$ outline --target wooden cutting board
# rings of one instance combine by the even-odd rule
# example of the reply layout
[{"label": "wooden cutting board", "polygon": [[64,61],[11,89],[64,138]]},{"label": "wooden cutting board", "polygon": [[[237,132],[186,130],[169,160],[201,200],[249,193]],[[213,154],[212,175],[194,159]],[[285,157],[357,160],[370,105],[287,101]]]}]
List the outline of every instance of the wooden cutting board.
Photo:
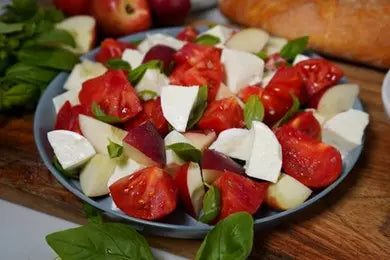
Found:
[{"label": "wooden cutting board", "polygon": [[[363,104],[370,115],[370,124],[367,130],[365,147],[360,160],[347,178],[333,191],[326,197],[312,207],[280,226],[270,230],[256,233],[251,259],[288,259],[293,258],[322,259],[389,259],[390,253],[390,122],[383,110],[380,91],[384,73],[369,69],[338,63],[350,81],[361,86],[361,97]],[[60,185],[45,167],[39,156],[34,143],[32,128],[33,114],[19,116],[0,115],[0,198],[14,202],[81,224],[87,222],[81,211],[82,202]],[[200,245],[200,241],[174,239],[148,236],[151,245],[192,259]]]}]

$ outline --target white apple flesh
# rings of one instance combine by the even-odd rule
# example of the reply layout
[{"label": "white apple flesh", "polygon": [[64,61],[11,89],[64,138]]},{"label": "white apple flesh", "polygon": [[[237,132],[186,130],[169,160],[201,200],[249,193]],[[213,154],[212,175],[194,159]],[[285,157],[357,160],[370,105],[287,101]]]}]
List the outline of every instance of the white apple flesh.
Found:
[{"label": "white apple flesh", "polygon": [[254,28],[247,28],[249,29],[244,29],[235,34],[226,42],[226,46],[231,49],[239,50],[254,53],[256,53],[262,50],[267,43],[269,39],[269,34],[266,32],[260,29]]},{"label": "white apple flesh", "polygon": [[214,131],[210,131],[200,132],[195,131],[193,132],[186,132],[182,134],[190,141],[190,142],[194,147],[202,151],[206,150],[216,138],[216,134]]}]

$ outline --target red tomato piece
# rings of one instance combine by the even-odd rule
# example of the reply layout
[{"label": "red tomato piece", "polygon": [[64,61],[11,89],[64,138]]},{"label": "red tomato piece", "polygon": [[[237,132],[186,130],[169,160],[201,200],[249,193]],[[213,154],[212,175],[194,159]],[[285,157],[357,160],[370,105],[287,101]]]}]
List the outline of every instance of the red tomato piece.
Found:
[{"label": "red tomato piece", "polygon": [[265,68],[270,71],[275,71],[286,66],[287,62],[284,58],[281,57],[279,53],[275,53],[267,57],[265,64]]},{"label": "red tomato piece", "polygon": [[128,43],[126,43],[112,39],[113,38],[109,38],[104,40],[101,44],[100,49],[96,55],[95,56],[95,60],[104,64],[111,58],[120,58],[126,48],[135,49],[136,49],[136,46],[132,44]]},{"label": "red tomato piece", "polygon": [[130,216],[148,220],[154,220],[159,219],[171,213],[176,208],[177,202],[177,189],[171,177],[161,169],[157,167],[150,167],[141,170],[129,176],[124,177],[112,184],[109,188],[112,198],[117,206],[117,207]]},{"label": "red tomato piece", "polygon": [[190,26],[186,26],[184,29],[177,34],[176,38],[183,41],[193,42],[196,38],[198,34],[197,30],[194,27]]},{"label": "red tomato piece", "polygon": [[250,96],[255,95],[256,95],[261,99],[262,94],[264,90],[264,88],[257,86],[248,86],[240,90],[239,94],[238,92],[238,97],[244,102],[246,102],[249,98]]},{"label": "red tomato piece", "polygon": [[311,188],[322,188],[327,186],[334,182],[341,174],[342,170],[342,161],[340,153],[333,147],[310,137],[308,135],[290,127],[282,127],[274,131],[281,145],[282,149],[283,162],[282,166],[285,172],[305,185]]},{"label": "red tomato piece", "polygon": [[220,214],[218,219],[221,220],[234,213],[242,211],[246,211],[250,214],[255,214],[260,207],[263,201],[269,184],[266,182],[257,182],[246,177],[235,173],[229,172],[224,172],[213,184],[220,190],[221,196],[221,209]]},{"label": "red tomato piece", "polygon": [[78,105],[72,107],[69,101],[66,101],[59,111],[56,120],[54,128],[56,130],[67,130],[82,134],[79,124],[79,114],[83,114],[83,110],[82,106]]},{"label": "red tomato piece", "polygon": [[321,126],[315,117],[314,117],[312,112],[301,112],[303,113],[299,113],[283,125],[282,127],[290,127],[299,131],[300,132],[305,134],[310,137],[315,139],[320,140],[321,136]]},{"label": "red tomato piece", "polygon": [[299,62],[295,67],[297,67],[302,78],[304,82],[307,92],[310,97],[322,90],[330,87],[339,81],[343,75],[343,71],[337,66],[324,59],[318,58],[314,58]]},{"label": "red tomato piece", "polygon": [[213,130],[217,133],[230,128],[242,128],[245,124],[243,116],[243,111],[237,101],[235,97],[227,98],[211,102],[206,109],[203,115],[197,124],[200,129],[207,130]]},{"label": "red tomato piece", "polygon": [[161,106],[161,102],[160,98],[153,100],[148,100],[142,104],[143,110],[138,114],[131,120],[125,123],[124,128],[127,130],[133,129],[135,127],[143,124],[148,121],[149,121],[153,124],[160,134],[161,136],[165,136],[169,131],[168,127],[168,123],[163,114]]},{"label": "red tomato piece", "polygon": [[98,104],[103,111],[109,116],[120,118],[122,122],[124,122],[132,118],[142,110],[142,105],[134,89],[129,82],[124,72],[120,70],[108,70],[105,74],[87,81],[82,84],[82,88],[79,94],[79,99],[81,104],[84,108],[90,114],[92,103]]},{"label": "red tomato piece", "polygon": [[281,98],[275,93],[266,89],[265,89],[261,97],[261,100],[264,106],[265,113],[264,116],[264,122],[269,126],[271,126],[275,123],[285,115],[292,105],[292,99],[285,100]]},{"label": "red tomato piece", "polygon": [[179,199],[186,212],[195,218],[197,217],[197,215],[193,208],[191,199],[189,195],[189,193],[187,181],[188,179],[187,172],[190,165],[190,162],[186,163],[180,167],[180,169],[176,171],[173,178],[177,188],[178,188]]}]

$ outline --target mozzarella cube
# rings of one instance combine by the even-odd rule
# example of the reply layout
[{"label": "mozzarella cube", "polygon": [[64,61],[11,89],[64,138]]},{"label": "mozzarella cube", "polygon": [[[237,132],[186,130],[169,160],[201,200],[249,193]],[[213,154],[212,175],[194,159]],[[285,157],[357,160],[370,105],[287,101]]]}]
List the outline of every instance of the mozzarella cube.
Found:
[{"label": "mozzarella cube", "polygon": [[176,50],[178,50],[182,48],[185,44],[185,42],[177,39],[173,37],[165,35],[165,34],[158,33],[156,34],[147,35],[145,39],[138,45],[138,48],[141,52],[146,53],[153,47],[157,45],[162,45],[170,47]]},{"label": "mozzarella cube", "polygon": [[252,141],[252,146],[249,158],[246,163],[245,167],[247,175],[255,178],[264,180],[276,183],[279,177],[281,169],[282,163],[282,153],[281,146],[278,141],[272,130],[268,126],[261,122],[253,121],[252,124],[252,128],[250,129]]},{"label": "mozzarella cube", "polygon": [[306,60],[310,59],[311,58],[305,55],[299,54],[295,57],[295,58],[293,62],[293,65],[295,65],[300,62]]},{"label": "mozzarella cube", "polygon": [[264,61],[253,54],[247,52],[229,49],[226,48],[222,50],[221,61],[225,67],[226,77],[226,84],[231,91],[236,94],[243,88],[249,85],[253,85],[258,83],[262,81],[264,66]]},{"label": "mozzarella cube", "polygon": [[64,88],[68,90],[74,89],[79,91],[82,87],[82,84],[86,81],[104,74],[107,70],[107,68],[102,64],[97,62],[93,62],[89,60],[83,60],[82,63],[75,65],[75,66],[72,71],[64,85]]},{"label": "mozzarella cube", "polygon": [[265,47],[264,46],[264,51],[269,55],[275,54],[276,53],[280,53],[280,52],[284,46],[288,43],[288,40],[284,38],[278,37],[272,37],[274,36],[270,37]]},{"label": "mozzarella cube", "polygon": [[120,179],[126,176],[129,176],[138,171],[146,167],[146,166],[140,164],[133,160],[129,158],[125,160],[119,161],[115,168],[113,173],[112,175],[109,179],[107,183],[108,188],[114,183]]},{"label": "mozzarella cube", "polygon": [[139,66],[142,62],[144,58],[144,54],[137,50],[131,49],[125,49],[125,50],[122,55],[121,59],[129,63],[133,69]]},{"label": "mozzarella cube", "polygon": [[211,35],[215,37],[219,38],[220,42],[215,46],[223,46],[226,42],[229,38],[230,39],[234,32],[234,30],[225,26],[221,25],[216,25],[210,29],[198,35],[200,36],[197,37],[204,35]]},{"label": "mozzarella cube", "polygon": [[267,86],[272,79],[276,73],[276,71],[268,71],[264,73],[264,76],[261,83],[262,83],[261,86],[262,87],[264,88],[267,87]]},{"label": "mozzarella cube", "polygon": [[48,140],[53,149],[55,154],[63,169],[68,170],[74,169],[82,165],[95,155],[96,153],[92,145],[86,138],[79,134],[71,131],[63,130],[55,130],[47,133]]},{"label": "mozzarella cube", "polygon": [[78,97],[79,91],[74,89],[70,90],[69,90],[53,98],[54,108],[55,106],[56,113],[58,113],[61,108],[65,103],[67,101],[69,101],[72,106],[74,106],[80,104],[79,98]]},{"label": "mozzarella cube", "polygon": [[251,146],[252,142],[251,138],[250,131],[246,129],[236,128],[231,128],[221,132],[216,140],[209,148],[215,150],[235,159],[245,160],[249,159],[251,150]]},{"label": "mozzarella cube", "polygon": [[193,106],[196,102],[199,89],[199,86],[193,86],[187,87],[172,85],[162,87],[161,95],[161,103],[163,114],[166,119],[176,130],[180,132],[185,132],[186,128],[191,111]]},{"label": "mozzarella cube", "polygon": [[161,70],[155,69],[147,69],[141,80],[139,82],[135,87],[137,93],[139,93],[146,90],[147,91],[152,91],[159,95],[161,94],[161,87],[169,84],[169,80],[167,76],[164,74],[159,71]]},{"label": "mozzarella cube", "polygon": [[340,113],[328,120],[324,125],[322,131],[322,140],[323,142],[333,146],[340,151],[340,153],[344,156],[350,151],[358,146],[362,144],[362,139],[365,129],[369,122],[369,115],[362,111],[351,109],[345,112]]},{"label": "mozzarella cube", "polygon": [[[176,131],[177,130],[172,130],[164,139],[164,142],[166,146],[171,145],[177,143],[187,143],[192,145],[191,141],[182,134]],[[170,150],[166,150],[166,163],[167,165],[173,163],[180,165],[184,164],[185,163],[174,151]]]}]

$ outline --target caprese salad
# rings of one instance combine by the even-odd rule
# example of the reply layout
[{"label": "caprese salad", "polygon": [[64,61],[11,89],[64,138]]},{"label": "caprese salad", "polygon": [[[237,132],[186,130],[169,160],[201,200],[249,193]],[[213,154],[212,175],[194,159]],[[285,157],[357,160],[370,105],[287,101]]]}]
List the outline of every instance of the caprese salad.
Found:
[{"label": "caprese salad", "polygon": [[255,215],[263,203],[276,210],[288,210],[305,202],[314,190],[325,188],[340,177],[343,167],[343,158],[361,143],[369,118],[367,113],[352,108],[359,93],[359,85],[338,83],[344,73],[339,67],[322,58],[311,58],[302,54],[308,41],[307,37],[290,40],[271,36],[259,29],[251,28],[238,31],[218,24],[202,34],[188,26],[175,37],[158,33],[148,35],[142,42],[129,43],[111,39],[104,40],[93,61],[86,60],[74,67],[64,86],[65,92],[53,99],[57,117],[54,128],[47,135],[55,154],[54,165],[66,176],[79,179],[82,192],[90,197],[111,195],[114,208],[134,217],[149,220],[160,219],[174,211],[179,204],[191,216],[205,223],[213,224],[236,212],[245,211]]}]

